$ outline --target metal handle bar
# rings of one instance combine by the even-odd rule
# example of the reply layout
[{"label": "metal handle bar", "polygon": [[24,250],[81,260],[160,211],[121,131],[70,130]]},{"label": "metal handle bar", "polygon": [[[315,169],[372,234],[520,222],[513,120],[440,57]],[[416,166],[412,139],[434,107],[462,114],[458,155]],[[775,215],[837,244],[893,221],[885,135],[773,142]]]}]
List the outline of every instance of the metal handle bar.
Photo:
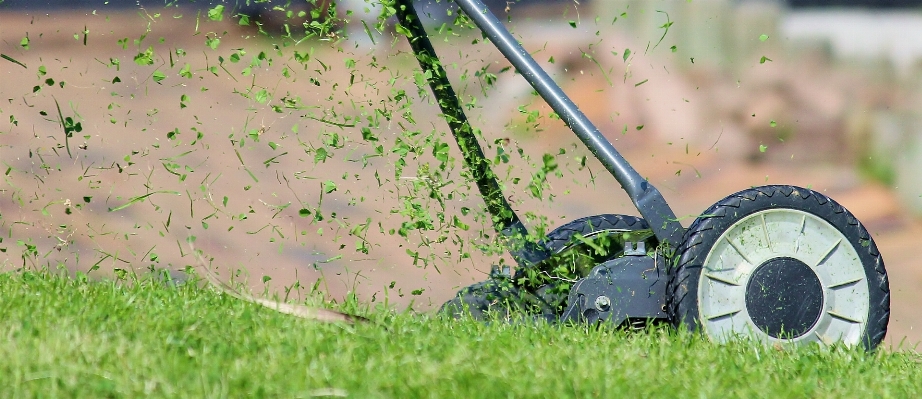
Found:
[{"label": "metal handle bar", "polygon": [[640,213],[647,220],[660,242],[668,244],[674,248],[681,242],[684,229],[679,223],[661,193],[641,176],[600,132],[553,80],[536,62],[484,4],[481,0],[454,0],[458,5],[485,34],[488,38],[562,119],[621,185],[630,197]]}]

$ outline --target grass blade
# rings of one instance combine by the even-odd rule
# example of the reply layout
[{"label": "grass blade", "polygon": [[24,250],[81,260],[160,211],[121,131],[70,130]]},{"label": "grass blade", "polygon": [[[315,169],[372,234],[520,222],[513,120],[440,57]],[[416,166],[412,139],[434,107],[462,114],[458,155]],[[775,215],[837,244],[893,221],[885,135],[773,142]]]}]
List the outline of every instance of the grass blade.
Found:
[{"label": "grass blade", "polygon": [[163,190],[157,191],[152,192],[142,195],[131,198],[128,202],[124,204],[114,208],[110,208],[108,212],[113,212],[121,210],[126,208],[138,202],[140,202],[152,195],[160,193],[180,195],[180,192],[172,191]]},{"label": "grass blade", "polygon": [[309,307],[304,305],[290,304],[268,299],[256,298],[233,287],[223,281],[208,267],[208,263],[204,258],[201,252],[197,251],[192,243],[188,242],[189,247],[197,261],[196,266],[203,271],[206,278],[210,284],[219,290],[235,298],[257,304],[264,307],[274,310],[278,312],[306,319],[329,323],[334,322],[344,322],[350,324],[360,321],[366,322],[370,320],[360,316],[352,315],[332,310],[319,308]]},{"label": "grass blade", "polygon": [[59,117],[59,122],[64,130],[65,136],[65,144],[68,156],[73,159],[69,145],[69,132],[65,123],[65,121],[57,99],[53,97],[57,110]]},{"label": "grass blade", "polygon": [[4,59],[11,62],[21,66],[27,69],[27,66],[21,62],[5,54],[0,53],[0,58]]}]

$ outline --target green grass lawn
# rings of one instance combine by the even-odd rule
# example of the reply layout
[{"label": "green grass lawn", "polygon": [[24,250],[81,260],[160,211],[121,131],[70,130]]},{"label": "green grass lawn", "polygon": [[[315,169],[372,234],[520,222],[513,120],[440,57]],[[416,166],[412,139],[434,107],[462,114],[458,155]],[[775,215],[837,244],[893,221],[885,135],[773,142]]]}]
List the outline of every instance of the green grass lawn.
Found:
[{"label": "green grass lawn", "polygon": [[476,397],[665,397],[922,398],[922,358],[916,353],[881,350],[873,354],[842,348],[776,349],[740,343],[718,346],[688,334],[680,334],[664,328],[644,333],[624,333],[613,329],[500,324],[484,325],[469,320],[453,321],[425,315],[362,308],[355,304],[339,305],[367,316],[373,322],[352,326],[320,323],[282,314],[194,284],[172,285],[150,277],[127,282],[88,282],[45,272],[0,273],[0,398],[52,397],[75,398],[127,397],[263,397],[274,398],[344,396],[357,398]]}]

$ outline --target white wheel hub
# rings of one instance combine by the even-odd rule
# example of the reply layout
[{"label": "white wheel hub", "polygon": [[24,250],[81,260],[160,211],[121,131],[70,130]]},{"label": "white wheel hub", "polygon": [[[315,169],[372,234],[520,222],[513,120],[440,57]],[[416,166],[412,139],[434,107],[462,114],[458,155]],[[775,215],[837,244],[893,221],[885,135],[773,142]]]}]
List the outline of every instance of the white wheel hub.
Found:
[{"label": "white wheel hub", "polygon": [[[858,343],[867,323],[870,305],[869,289],[864,267],[853,244],[840,231],[824,220],[807,212],[791,209],[771,209],[750,214],[730,226],[713,245],[704,262],[698,286],[699,321],[707,335],[713,340],[722,342],[739,337],[750,337],[759,341],[802,344],[814,342],[825,344],[840,342],[850,346]],[[806,321],[800,326],[780,333],[765,326],[765,310],[752,302],[771,297],[776,290],[780,297],[769,300],[786,304],[789,309],[781,312]],[[801,298],[790,297],[800,291],[784,289],[795,286],[815,287],[805,304],[800,303]],[[779,281],[775,276],[806,275],[796,281]],[[761,289],[769,291],[755,295]],[[803,269],[792,272],[792,267]]]}]

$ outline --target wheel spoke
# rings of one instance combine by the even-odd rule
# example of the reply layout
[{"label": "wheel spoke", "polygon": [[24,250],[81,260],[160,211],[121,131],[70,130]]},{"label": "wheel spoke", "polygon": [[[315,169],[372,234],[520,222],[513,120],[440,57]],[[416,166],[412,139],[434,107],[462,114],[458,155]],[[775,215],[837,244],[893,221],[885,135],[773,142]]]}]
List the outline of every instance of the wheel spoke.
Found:
[{"label": "wheel spoke", "polygon": [[801,216],[801,219],[799,231],[799,232],[797,240],[795,242],[794,252],[795,254],[799,253],[799,252],[801,241],[805,234],[806,220],[806,216],[805,214]]},{"label": "wheel spoke", "polygon": [[824,344],[828,346],[829,346],[835,343],[835,340],[832,339],[818,332],[815,332],[814,335],[816,338]]},{"label": "wheel spoke", "polygon": [[728,285],[735,286],[740,286],[740,284],[739,283],[726,278],[719,277],[709,273],[706,273],[705,276],[712,280],[714,280]]},{"label": "wheel spoke", "polygon": [[861,324],[861,320],[858,320],[854,318],[846,316],[834,311],[831,310],[826,312],[833,317],[838,319],[857,324]]},{"label": "wheel spoke", "polygon": [[748,257],[730,238],[731,237],[725,237],[725,239],[729,244],[746,262],[750,267],[754,265],[754,264]]},{"label": "wheel spoke", "polygon": [[833,284],[828,286],[828,288],[835,289],[840,288],[854,284],[863,280],[865,279],[862,277],[852,279],[848,280],[838,283]]},{"label": "wheel spoke", "polygon": [[839,246],[842,240],[841,236],[824,254],[820,257],[814,265],[814,267],[817,267],[825,261]]},{"label": "wheel spoke", "polygon": [[733,311],[722,312],[718,314],[714,315],[706,316],[704,317],[709,321],[714,321],[717,319],[732,317],[742,311],[740,310],[731,310]]},{"label": "wheel spoke", "polygon": [[768,247],[771,252],[774,252],[771,241],[769,237],[768,230],[765,219],[765,215],[763,212],[761,215],[760,213],[761,222],[763,230],[765,237],[766,243]]}]

